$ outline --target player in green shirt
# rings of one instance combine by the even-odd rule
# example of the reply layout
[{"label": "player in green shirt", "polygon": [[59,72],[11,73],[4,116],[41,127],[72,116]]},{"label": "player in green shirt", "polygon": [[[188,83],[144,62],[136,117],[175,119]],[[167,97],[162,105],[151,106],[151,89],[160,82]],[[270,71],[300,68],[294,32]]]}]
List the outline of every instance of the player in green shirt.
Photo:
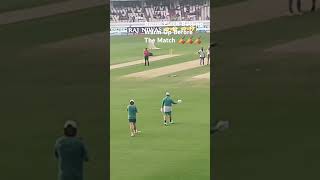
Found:
[{"label": "player in green shirt", "polygon": [[130,100],[128,107],[127,105],[128,118],[131,135],[131,137],[135,136],[135,134],[142,132],[137,130],[136,121],[136,113],[138,113],[138,111],[136,105],[134,105],[134,100]]},{"label": "player in green shirt", "polygon": [[[172,124],[174,123],[172,119],[172,104],[178,104],[175,101],[174,102],[170,96],[170,93],[168,92],[166,92],[166,97],[163,98],[160,111],[163,112],[164,124],[165,126],[169,125],[167,123],[167,119],[169,119],[169,123]],[[180,101],[182,100],[178,100],[178,103],[182,102]]]},{"label": "player in green shirt", "polygon": [[83,180],[83,162],[88,161],[88,156],[86,148],[84,144],[81,139],[77,137],[77,125],[75,121],[70,121],[70,120],[65,123],[64,128],[64,136],[60,137],[56,142],[54,148],[54,154],[58,161],[58,171],[59,169],[58,178],[60,180]]}]

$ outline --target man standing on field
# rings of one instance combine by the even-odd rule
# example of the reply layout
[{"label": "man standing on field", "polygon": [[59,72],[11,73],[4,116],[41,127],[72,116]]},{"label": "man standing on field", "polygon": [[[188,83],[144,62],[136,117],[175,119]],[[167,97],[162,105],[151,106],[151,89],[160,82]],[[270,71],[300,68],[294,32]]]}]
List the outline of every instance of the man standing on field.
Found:
[{"label": "man standing on field", "polygon": [[204,48],[203,50],[203,46],[198,52],[198,53],[200,57],[200,65],[204,65],[205,53]]},{"label": "man standing on field", "polygon": [[147,48],[145,48],[144,53],[145,66],[148,65],[149,67],[149,52]]},{"label": "man standing on field", "polygon": [[[163,98],[161,107],[160,111],[163,112],[164,121],[164,125],[167,126],[168,124],[167,125],[167,120],[169,120],[169,123],[172,124],[174,123],[172,119],[172,104],[178,104],[172,100],[170,96],[170,93],[168,92],[166,92],[166,97]],[[181,102],[181,100],[178,100],[178,102]]]},{"label": "man standing on field", "polygon": [[129,105],[127,107],[128,116],[129,126],[131,134],[131,137],[136,136],[134,135],[139,133],[141,132],[137,130],[136,123],[136,113],[138,113],[138,111],[136,105],[134,105],[134,100],[130,100]]}]

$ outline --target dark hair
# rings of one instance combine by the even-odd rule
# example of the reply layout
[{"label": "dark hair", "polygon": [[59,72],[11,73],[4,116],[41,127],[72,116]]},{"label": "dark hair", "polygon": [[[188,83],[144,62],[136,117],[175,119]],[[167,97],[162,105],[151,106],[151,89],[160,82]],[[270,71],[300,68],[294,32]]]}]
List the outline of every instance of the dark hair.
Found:
[{"label": "dark hair", "polygon": [[77,128],[75,128],[70,125],[69,125],[65,128],[64,129],[64,135],[68,137],[75,137],[77,134]]},{"label": "dark hair", "polygon": [[135,103],[132,101],[130,101],[130,105],[133,105]]}]

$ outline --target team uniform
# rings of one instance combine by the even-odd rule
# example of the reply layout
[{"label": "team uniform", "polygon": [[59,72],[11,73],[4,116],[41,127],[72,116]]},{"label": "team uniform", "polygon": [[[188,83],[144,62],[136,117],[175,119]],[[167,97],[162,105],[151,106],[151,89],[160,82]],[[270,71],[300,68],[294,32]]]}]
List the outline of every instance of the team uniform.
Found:
[{"label": "team uniform", "polygon": [[142,132],[137,130],[136,121],[136,114],[138,113],[138,109],[137,108],[135,104],[134,106],[134,100],[130,100],[130,104],[127,107],[128,116],[129,126],[130,124],[131,137],[135,136],[135,134]]},{"label": "team uniform", "polygon": [[205,53],[206,52],[200,49],[198,52],[200,59],[200,65],[204,65]]},{"label": "team uniform", "polygon": [[150,55],[148,50],[145,50],[144,53],[145,66],[148,65],[149,67],[149,55]]},{"label": "team uniform", "polygon": [[83,162],[88,161],[88,154],[86,148],[84,144],[79,138],[75,137],[69,137],[63,136],[57,140],[54,149],[55,157],[59,160],[58,169],[59,169],[58,178],[60,180],[83,180]]},{"label": "team uniform", "polygon": [[136,106],[134,105],[128,105],[127,108],[128,114],[128,118],[129,122],[136,123],[136,114],[138,111]]},{"label": "team uniform", "polygon": [[163,98],[162,103],[163,113],[166,115],[171,115],[172,109],[172,104],[178,104],[172,100],[169,96],[165,96],[167,97]]}]

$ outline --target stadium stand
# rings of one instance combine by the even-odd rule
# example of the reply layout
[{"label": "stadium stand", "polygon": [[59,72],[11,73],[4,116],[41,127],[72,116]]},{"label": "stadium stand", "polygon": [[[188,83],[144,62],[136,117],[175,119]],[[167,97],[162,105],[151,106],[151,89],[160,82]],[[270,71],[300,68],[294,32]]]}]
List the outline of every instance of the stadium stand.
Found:
[{"label": "stadium stand", "polygon": [[141,22],[174,21],[185,21],[206,20],[210,20],[210,0],[184,0],[168,1],[164,0],[162,1],[153,1],[152,3],[149,1],[123,1],[119,2],[115,1],[111,1],[111,5],[110,22]]}]

